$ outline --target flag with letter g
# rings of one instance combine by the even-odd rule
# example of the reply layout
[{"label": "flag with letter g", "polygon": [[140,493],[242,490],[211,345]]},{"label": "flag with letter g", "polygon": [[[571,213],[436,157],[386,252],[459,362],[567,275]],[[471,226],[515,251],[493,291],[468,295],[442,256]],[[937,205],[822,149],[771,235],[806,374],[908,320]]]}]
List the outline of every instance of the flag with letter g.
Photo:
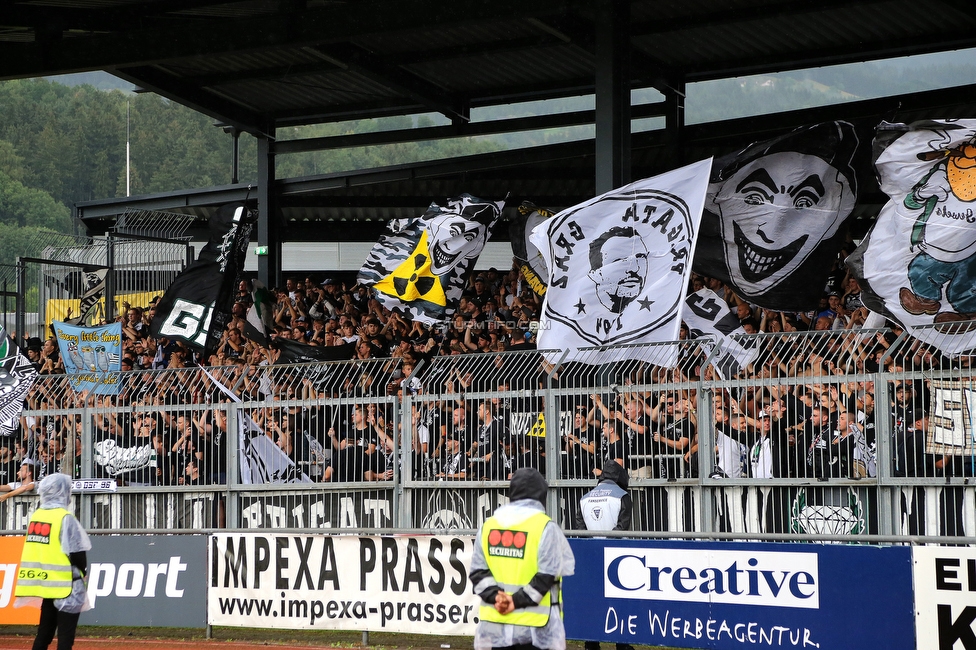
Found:
[{"label": "flag with letter g", "polygon": [[[711,158],[622,187],[563,211],[537,227],[530,238],[549,266],[548,288],[542,312],[538,346],[542,350],[558,349],[569,351],[565,361],[595,362],[597,358],[579,351],[587,347],[676,341],[679,335],[680,315],[711,167]],[[642,355],[638,348],[625,347],[599,353],[599,363]]]}]

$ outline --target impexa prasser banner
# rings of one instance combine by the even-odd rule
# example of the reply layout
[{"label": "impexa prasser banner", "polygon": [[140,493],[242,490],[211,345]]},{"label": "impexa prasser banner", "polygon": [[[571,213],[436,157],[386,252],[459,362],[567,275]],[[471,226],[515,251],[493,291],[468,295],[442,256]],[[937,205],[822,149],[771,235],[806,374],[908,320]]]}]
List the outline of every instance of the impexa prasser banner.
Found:
[{"label": "impexa prasser banner", "polygon": [[472,536],[367,536],[230,533],[212,535],[210,548],[209,621],[212,625],[297,629],[361,630],[448,635],[474,635],[480,601],[473,593],[467,575],[473,544]]}]

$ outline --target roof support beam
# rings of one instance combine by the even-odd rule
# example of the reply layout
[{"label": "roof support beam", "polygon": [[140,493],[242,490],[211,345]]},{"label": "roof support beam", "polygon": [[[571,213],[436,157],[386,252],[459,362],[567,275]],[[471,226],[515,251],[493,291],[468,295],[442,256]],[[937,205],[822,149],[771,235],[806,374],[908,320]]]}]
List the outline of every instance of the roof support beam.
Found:
[{"label": "roof support beam", "polygon": [[455,98],[449,96],[440,88],[414,75],[400,67],[391,65],[360,48],[345,43],[342,47],[334,46],[319,46],[311,48],[339,66],[359,74],[400,94],[405,95],[432,110],[443,114],[454,122],[466,122],[470,120],[470,113],[468,107]]},{"label": "roof support beam", "polygon": [[598,0],[596,7],[596,193],[600,194],[630,183],[631,167],[631,137],[629,60],[630,44],[628,29],[630,0]]},{"label": "roof support beam", "polygon": [[263,133],[263,119],[257,112],[242,109],[239,102],[230,102],[216,94],[202,90],[177,78],[162,72],[151,66],[112,71],[117,76],[139,86],[144,89],[166,97],[177,98],[180,104],[212,117],[230,126],[257,136]]},{"label": "roof support beam", "polygon": [[[448,139],[453,138],[512,133],[591,124],[595,121],[596,111],[576,111],[556,114],[445,126],[364,133],[297,140],[283,141],[277,144],[278,155],[286,154],[398,143]],[[631,107],[632,119],[640,119],[665,115],[665,102],[657,102]]]}]

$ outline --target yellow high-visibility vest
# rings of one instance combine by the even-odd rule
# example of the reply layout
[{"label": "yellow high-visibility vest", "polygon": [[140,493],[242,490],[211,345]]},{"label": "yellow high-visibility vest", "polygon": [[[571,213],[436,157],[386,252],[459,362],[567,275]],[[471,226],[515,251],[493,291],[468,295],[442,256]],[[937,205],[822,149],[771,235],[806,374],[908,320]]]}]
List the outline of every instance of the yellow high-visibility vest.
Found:
[{"label": "yellow high-visibility vest", "polygon": [[[544,512],[539,512],[512,526],[504,526],[494,517],[489,518],[484,524],[480,541],[486,562],[497,584],[506,592],[513,593],[526,586],[538,572],[538,552],[542,534],[550,519]],[[479,615],[482,620],[500,623],[542,628],[547,625],[551,613],[552,595],[548,591],[538,605],[519,609],[505,615],[500,614],[492,605],[481,603]]]},{"label": "yellow high-visibility vest", "polygon": [[21,559],[16,588],[15,592],[16,596],[31,596],[52,599],[64,598],[71,594],[72,587],[72,569],[68,555],[61,549],[60,534],[64,517],[71,514],[63,508],[47,509],[38,508],[34,512],[30,520]]}]

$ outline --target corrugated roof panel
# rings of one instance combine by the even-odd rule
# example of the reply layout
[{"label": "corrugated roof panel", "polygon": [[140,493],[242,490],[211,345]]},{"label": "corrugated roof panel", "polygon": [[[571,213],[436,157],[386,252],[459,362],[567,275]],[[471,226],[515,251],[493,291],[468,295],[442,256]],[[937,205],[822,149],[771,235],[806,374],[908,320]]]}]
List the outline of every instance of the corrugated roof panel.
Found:
[{"label": "corrugated roof panel", "polygon": [[490,57],[469,57],[410,65],[409,69],[429,80],[438,80],[453,92],[481,92],[492,87],[519,85],[592,76],[594,72],[592,57],[571,45],[527,49],[494,54]]},{"label": "corrugated roof panel", "polygon": [[382,55],[394,55],[423,56],[425,52],[447,52],[454,48],[461,54],[467,48],[481,44],[494,44],[543,34],[542,30],[531,22],[501,19],[497,20],[474,22],[463,22],[449,26],[438,26],[427,29],[420,28],[406,32],[392,32],[379,39],[372,36],[354,39],[354,43]]},{"label": "corrugated roof panel", "polygon": [[172,73],[191,77],[203,75],[228,74],[249,71],[256,77],[260,77],[263,71],[268,71],[295,66],[304,66],[317,64],[334,67],[336,65],[325,62],[323,58],[310,49],[302,48],[282,48],[271,50],[249,51],[215,56],[184,58],[163,66]]},{"label": "corrugated roof panel", "polygon": [[353,73],[338,70],[333,73],[325,74],[293,76],[223,85],[218,87],[221,92],[233,93],[246,103],[252,103],[265,107],[265,110],[286,112],[297,108],[315,105],[326,107],[350,103],[360,103],[396,97],[397,93],[380,84]]}]

